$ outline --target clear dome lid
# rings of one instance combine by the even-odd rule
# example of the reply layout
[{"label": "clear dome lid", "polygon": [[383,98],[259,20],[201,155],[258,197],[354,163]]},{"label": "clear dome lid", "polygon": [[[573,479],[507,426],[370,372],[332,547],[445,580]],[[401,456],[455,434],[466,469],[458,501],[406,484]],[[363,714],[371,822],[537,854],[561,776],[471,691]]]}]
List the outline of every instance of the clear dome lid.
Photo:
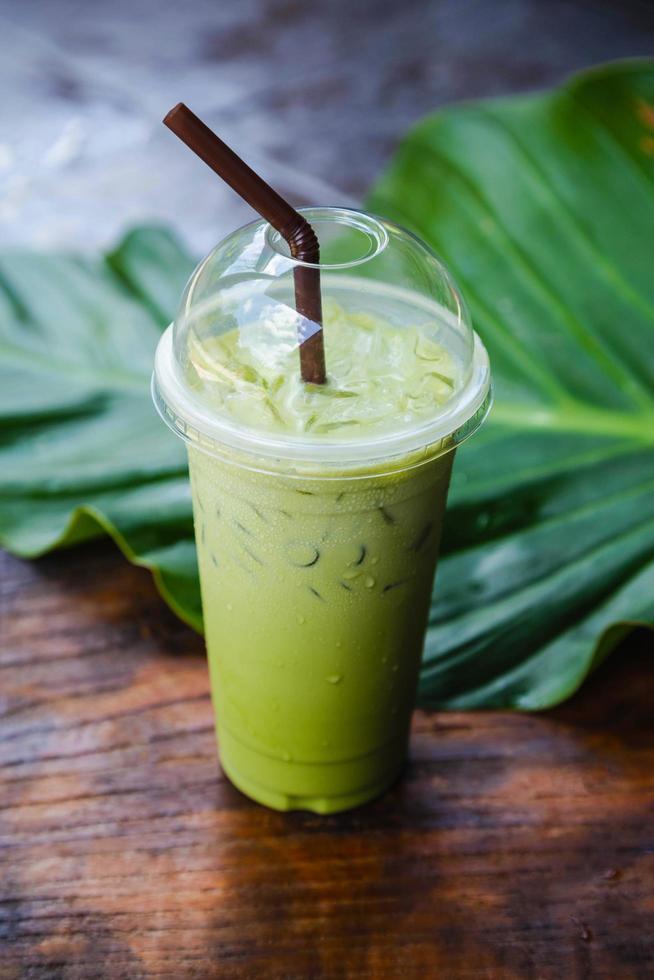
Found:
[{"label": "clear dome lid", "polygon": [[[175,320],[159,343],[153,384],[155,401],[165,420],[182,436],[212,453],[237,452],[250,455],[261,467],[313,463],[325,467],[363,466],[417,453],[422,458],[450,450],[476,429],[489,409],[490,375],[486,351],[472,328],[468,310],[455,282],[435,254],[414,235],[390,222],[356,210],[337,208],[308,208],[301,211],[314,228],[320,244],[320,265],[313,266],[293,258],[284,239],[265,220],[254,221],[226,238],[197,267],[188,282]],[[301,265],[320,271],[327,382],[323,385],[305,384],[300,375],[299,340],[316,332],[317,325],[305,320],[295,309],[294,272]]]}]

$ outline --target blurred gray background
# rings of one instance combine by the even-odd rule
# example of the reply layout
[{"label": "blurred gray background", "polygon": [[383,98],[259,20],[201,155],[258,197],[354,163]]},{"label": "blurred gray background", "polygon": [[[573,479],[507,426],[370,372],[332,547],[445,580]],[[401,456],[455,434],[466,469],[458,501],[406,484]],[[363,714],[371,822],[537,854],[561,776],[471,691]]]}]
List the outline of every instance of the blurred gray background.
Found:
[{"label": "blurred gray background", "polygon": [[358,204],[407,128],[421,116],[446,102],[538,88],[554,84],[572,71],[612,58],[654,54],[654,3],[631,0],[313,0],[193,0],[171,3],[160,0],[0,0],[0,83],[2,90],[0,141],[0,238],[3,243],[90,248],[113,241],[125,225],[144,220],[171,221],[194,250],[204,252],[229,230],[251,218],[251,212],[160,124],[163,114],[178,101],[185,101],[295,203]]}]

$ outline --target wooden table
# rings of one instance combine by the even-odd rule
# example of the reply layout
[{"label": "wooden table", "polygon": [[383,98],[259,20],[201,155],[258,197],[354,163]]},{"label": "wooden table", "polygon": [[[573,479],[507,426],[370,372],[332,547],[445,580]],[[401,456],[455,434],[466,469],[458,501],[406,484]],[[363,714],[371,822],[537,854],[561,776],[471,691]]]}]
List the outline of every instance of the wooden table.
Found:
[{"label": "wooden table", "polygon": [[[0,980],[167,977],[302,978],[640,978],[653,975],[654,887],[652,808],[654,757],[651,638],[602,669],[574,702],[544,716],[418,714],[409,771],[392,792],[371,806],[337,817],[272,813],[248,801],[226,782],[217,765],[202,643],[169,615],[146,574],[130,567],[104,542],[27,565],[4,555],[0,572]],[[159,121],[167,107],[184,97],[295,203],[358,202],[411,122],[445,102],[552,84],[572,70],[606,58],[651,53],[654,17],[647,2],[507,0],[500,4],[433,0],[301,3],[296,0],[177,4],[115,0],[106,9],[69,0],[0,3],[3,50],[0,69],[6,119],[1,139],[17,149],[3,160],[8,193],[0,218],[3,241],[89,249],[114,240],[124,226],[145,216],[173,222],[199,254],[251,214],[172,142]]]},{"label": "wooden table", "polygon": [[0,756],[0,978],[252,978],[514,978],[654,977],[654,730],[651,637],[614,656],[571,703],[542,715],[418,713],[415,720],[410,765],[404,779],[380,801],[343,815],[277,814],[250,802],[227,782],[216,761],[206,666],[201,641],[174,619],[157,596],[147,573],[128,566],[104,541],[30,564],[3,555],[1,567]]}]

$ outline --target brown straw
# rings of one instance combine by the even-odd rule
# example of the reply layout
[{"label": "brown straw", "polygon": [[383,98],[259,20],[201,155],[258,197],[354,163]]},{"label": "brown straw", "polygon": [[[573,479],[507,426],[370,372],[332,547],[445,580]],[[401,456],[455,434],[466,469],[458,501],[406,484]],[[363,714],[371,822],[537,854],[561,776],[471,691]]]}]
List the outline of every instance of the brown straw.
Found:
[{"label": "brown straw", "polygon": [[[292,256],[299,261],[312,264],[294,267],[295,302],[297,311],[305,320],[299,331],[301,376],[306,383],[321,384],[326,381],[319,268],[310,267],[319,263],[319,244],[312,226],[242,160],[183,103],[179,103],[165,115],[163,122],[177,136],[281,234],[288,244]],[[306,337],[306,320],[314,332]]]}]

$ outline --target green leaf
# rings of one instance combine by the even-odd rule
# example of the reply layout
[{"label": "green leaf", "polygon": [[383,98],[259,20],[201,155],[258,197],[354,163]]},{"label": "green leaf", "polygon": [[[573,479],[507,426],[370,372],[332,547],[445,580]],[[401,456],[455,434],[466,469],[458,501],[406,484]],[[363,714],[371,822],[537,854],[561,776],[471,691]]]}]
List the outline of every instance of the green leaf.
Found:
[{"label": "green leaf", "polygon": [[69,545],[105,532],[111,535],[129,559],[152,570],[161,593],[178,615],[197,628],[202,626],[186,459],[183,444],[164,427],[153,410],[149,390],[154,350],[162,329],[171,317],[193,263],[168,231],[152,228],[131,232],[116,251],[98,262],[69,255],[51,256],[9,251],[0,254],[0,540],[10,551],[31,558],[52,549]]},{"label": "green leaf", "polygon": [[[408,225],[433,244],[459,280],[492,358],[497,403],[486,426],[458,453],[421,683],[422,701],[450,707],[546,707],[569,695],[634,625],[654,623],[654,223],[654,63],[632,62],[589,72],[555,92],[451,108],[429,118],[410,134],[368,201],[370,207]],[[17,555],[34,556],[107,531],[131,560],[151,569],[163,596],[183,619],[200,629],[201,614],[184,447],[156,417],[148,395],[153,352],[162,328],[171,318],[193,262],[168,231],[146,227],[130,233],[113,253],[100,259],[0,251],[0,540]]]},{"label": "green leaf", "polygon": [[409,136],[368,200],[369,207],[408,226],[431,244],[455,274],[469,302],[475,325],[490,350],[497,400],[485,429],[458,454],[421,682],[422,700],[454,707],[511,706],[530,709],[546,707],[566,698],[634,625],[654,621],[654,85],[654,62],[632,62],[613,65],[581,75],[556,92],[453,107],[424,120]]}]

